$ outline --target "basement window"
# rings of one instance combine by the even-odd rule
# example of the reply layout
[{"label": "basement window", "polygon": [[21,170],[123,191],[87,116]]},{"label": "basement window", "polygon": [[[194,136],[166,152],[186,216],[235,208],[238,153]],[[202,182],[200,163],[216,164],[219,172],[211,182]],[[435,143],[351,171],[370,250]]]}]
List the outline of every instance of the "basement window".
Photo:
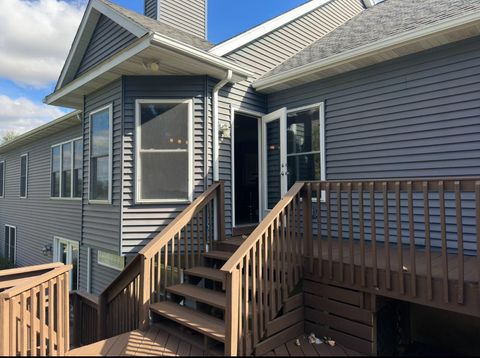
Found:
[{"label": "basement window", "polygon": [[136,100],[136,201],[140,203],[158,203],[189,202],[192,198],[192,189],[193,133],[193,100]]}]

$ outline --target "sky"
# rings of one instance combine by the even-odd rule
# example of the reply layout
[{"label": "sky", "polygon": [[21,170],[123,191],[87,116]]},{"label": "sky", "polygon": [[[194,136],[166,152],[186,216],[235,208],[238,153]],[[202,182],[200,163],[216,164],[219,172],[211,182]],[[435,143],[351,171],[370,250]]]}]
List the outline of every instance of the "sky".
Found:
[{"label": "sky", "polygon": [[[64,63],[85,9],[87,0],[0,0],[0,138],[10,131],[20,134],[50,121],[70,111],[69,109],[43,105],[43,98],[52,92]],[[208,0],[208,39],[214,43],[218,43],[306,2],[306,0]],[[143,0],[111,0],[122,6],[143,13]]]}]

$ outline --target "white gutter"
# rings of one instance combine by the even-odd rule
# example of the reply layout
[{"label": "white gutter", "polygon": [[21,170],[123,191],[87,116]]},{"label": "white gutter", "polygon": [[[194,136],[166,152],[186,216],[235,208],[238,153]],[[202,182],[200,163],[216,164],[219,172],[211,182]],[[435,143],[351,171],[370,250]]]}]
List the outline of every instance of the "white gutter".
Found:
[{"label": "white gutter", "polygon": [[213,89],[212,93],[212,97],[213,127],[213,178],[214,182],[219,181],[219,123],[218,102],[218,98],[219,92],[226,84],[230,82],[233,76],[232,70],[228,70],[225,78],[218,83]]},{"label": "white gutter", "polygon": [[467,15],[463,15],[450,19],[439,22],[421,29],[416,29],[396,35],[343,52],[296,68],[267,77],[258,79],[252,86],[257,90],[265,90],[271,87],[300,78],[306,77],[319,71],[333,68],[370,55],[383,50],[399,47],[439,33],[448,31],[467,26],[480,20],[480,12],[474,12]]}]

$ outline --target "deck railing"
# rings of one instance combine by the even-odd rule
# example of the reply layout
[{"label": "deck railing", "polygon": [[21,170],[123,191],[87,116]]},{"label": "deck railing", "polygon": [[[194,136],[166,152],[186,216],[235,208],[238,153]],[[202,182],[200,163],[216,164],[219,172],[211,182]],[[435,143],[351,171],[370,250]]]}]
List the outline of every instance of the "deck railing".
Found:
[{"label": "deck railing", "polygon": [[0,271],[0,286],[4,290],[0,294],[0,356],[13,355],[29,356],[62,355],[69,349],[69,272],[72,268],[72,265],[54,264],[50,264],[23,268]]},{"label": "deck railing", "polygon": [[78,347],[94,343],[98,338],[98,296],[81,291],[74,291],[70,293],[70,301],[73,307],[72,328],[72,343],[73,347]]},{"label": "deck railing", "polygon": [[224,184],[220,182],[213,185],[195,200],[148,244],[139,253],[118,277],[103,291],[98,300],[98,338],[102,339],[110,337],[139,328],[145,330],[149,325],[149,304],[165,299],[165,291],[168,286],[182,282],[184,270],[192,267],[200,262],[202,253],[212,248],[215,239],[221,238],[224,234]]},{"label": "deck railing", "polygon": [[250,355],[259,341],[263,338],[264,332],[269,322],[275,319],[289,295],[303,276],[302,242],[301,237],[301,190],[305,184],[297,182],[271,211],[222,268],[226,275],[227,304],[226,309],[226,332],[225,355]]}]

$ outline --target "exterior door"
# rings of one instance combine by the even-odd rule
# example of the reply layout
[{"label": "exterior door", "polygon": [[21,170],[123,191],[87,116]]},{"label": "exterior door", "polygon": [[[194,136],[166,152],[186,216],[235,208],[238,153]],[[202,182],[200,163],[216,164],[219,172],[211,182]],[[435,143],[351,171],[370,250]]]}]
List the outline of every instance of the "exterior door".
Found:
[{"label": "exterior door", "polygon": [[61,262],[67,265],[72,265],[73,267],[69,274],[70,280],[70,290],[78,290],[78,278],[79,256],[79,246],[78,242],[64,239],[60,238],[54,238],[54,262]]},{"label": "exterior door", "polygon": [[287,175],[286,142],[286,109],[283,108],[262,117],[262,182],[263,200],[262,207],[264,216],[273,208],[287,191]]}]

